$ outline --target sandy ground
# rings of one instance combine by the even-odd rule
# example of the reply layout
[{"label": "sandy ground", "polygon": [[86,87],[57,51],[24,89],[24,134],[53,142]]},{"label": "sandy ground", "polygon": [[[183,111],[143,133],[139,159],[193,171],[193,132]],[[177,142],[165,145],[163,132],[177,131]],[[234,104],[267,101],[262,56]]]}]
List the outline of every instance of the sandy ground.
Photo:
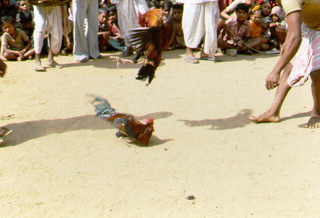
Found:
[{"label": "sandy ground", "polygon": [[[74,63],[72,56],[60,56],[55,59],[66,67],[62,69],[47,68],[47,72],[34,72],[33,61],[7,63],[9,71],[6,77],[0,80],[1,117],[0,124],[13,129],[13,133],[6,137],[0,148],[0,217],[249,217],[319,216],[320,187],[319,183],[320,167],[319,131],[301,128],[308,118],[312,104],[310,81],[305,86],[293,89],[283,107],[282,122],[275,124],[254,124],[247,118],[252,114],[257,116],[269,107],[275,92],[265,90],[265,78],[277,60],[279,56],[258,54],[250,56],[223,57],[224,63],[203,62],[197,65],[188,64],[184,60],[184,49],[164,53],[165,59],[157,72],[157,77],[149,87],[134,78],[140,65],[125,63],[119,69],[106,53],[104,59],[92,60],[86,63]],[[107,98],[118,111],[133,114],[140,118],[151,117],[155,119],[155,131],[148,147],[128,146],[115,137],[115,130],[106,122],[95,117],[93,107],[84,95],[93,93]],[[196,198],[192,201],[185,198],[192,195]]]}]

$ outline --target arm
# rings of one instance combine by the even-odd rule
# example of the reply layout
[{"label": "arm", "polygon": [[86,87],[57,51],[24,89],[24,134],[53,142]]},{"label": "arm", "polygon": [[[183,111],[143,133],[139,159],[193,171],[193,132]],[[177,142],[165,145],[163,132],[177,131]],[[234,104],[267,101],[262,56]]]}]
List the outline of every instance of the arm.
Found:
[{"label": "arm", "polygon": [[223,10],[220,14],[222,18],[226,20],[230,18],[229,14],[227,13],[231,13],[227,10],[229,9],[227,8]]},{"label": "arm", "polygon": [[301,38],[301,12],[299,11],[298,11],[290,13],[287,17],[288,29],[288,33],[284,44],[283,45],[280,58],[271,72],[268,76],[266,80],[266,88],[269,90],[275,88],[278,84],[278,82],[280,78],[280,74],[281,72],[287,65],[295,55],[299,48],[302,39]]},{"label": "arm", "polygon": [[23,50],[21,50],[19,55],[22,55],[22,57],[24,53],[25,54],[30,48],[32,44],[30,40],[28,39],[29,40],[25,41],[27,44]]}]

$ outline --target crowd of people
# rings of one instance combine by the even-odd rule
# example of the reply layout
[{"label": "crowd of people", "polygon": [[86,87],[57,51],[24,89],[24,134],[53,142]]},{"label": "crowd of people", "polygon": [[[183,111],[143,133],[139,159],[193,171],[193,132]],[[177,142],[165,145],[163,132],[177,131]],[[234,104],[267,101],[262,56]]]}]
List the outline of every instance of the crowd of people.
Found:
[{"label": "crowd of people", "polygon": [[[222,61],[215,56],[217,50],[231,56],[239,54],[250,55],[255,52],[262,52],[269,51],[279,53],[282,49],[282,54],[275,70],[267,79],[267,88],[270,89],[282,84],[279,80],[280,74],[284,68],[284,77],[288,78],[291,71],[295,71],[290,61],[297,52],[301,42],[297,40],[303,36],[303,29],[315,31],[314,35],[319,36],[319,3],[306,0],[233,0],[138,0],[86,0],[60,1],[64,4],[57,4],[57,0],[47,1],[3,0],[0,4],[1,26],[1,60],[6,61],[34,59],[36,71],[44,71],[41,61],[42,54],[47,54],[50,66],[59,68],[64,67],[53,60],[55,54],[67,55],[72,53],[76,62],[83,62],[101,57],[101,53],[111,51],[121,51],[120,57],[125,57],[135,53],[130,41],[130,30],[140,26],[139,17],[147,11],[153,9],[158,9],[162,11],[164,20],[170,19],[174,22],[175,36],[172,44],[168,49],[186,49],[186,63],[197,64],[200,60],[209,61]],[[291,86],[298,83],[303,76],[296,73],[289,87],[285,86],[285,95],[280,93],[282,101],[277,107],[267,114],[252,118],[256,122],[279,122],[279,111],[285,97]],[[315,90],[315,108],[313,112],[313,117],[317,117],[320,113],[320,96]],[[309,74],[314,71],[318,72],[318,63],[313,63],[314,65]],[[309,38],[312,44],[320,43],[320,39]],[[317,79],[312,86],[318,86],[318,78],[313,72],[311,77]],[[194,56],[194,50],[200,51],[200,59]],[[285,44],[288,39],[291,46],[295,46],[294,50]],[[316,54],[311,53],[312,62]],[[306,26],[299,27],[302,21]],[[301,2],[310,3],[308,7]],[[290,29],[293,25],[296,29]],[[307,11],[305,14],[300,11]]]},{"label": "crowd of people", "polygon": [[[65,55],[72,53],[76,62],[85,62],[91,58],[95,59],[100,57],[100,53],[115,50],[122,51],[121,57],[130,56],[134,51],[130,43],[130,31],[139,26],[139,14],[144,14],[147,10],[158,9],[162,10],[165,19],[172,19],[175,25],[175,38],[169,49],[186,48],[186,61],[190,63],[198,63],[191,50],[204,48],[200,59],[216,61],[214,54],[218,48],[228,54],[233,56],[237,53],[250,54],[254,51],[266,51],[274,48],[279,50],[285,39],[286,29],[283,10],[272,1],[266,0],[236,0],[230,3],[225,0],[223,5],[217,1],[198,1],[202,4],[193,4],[197,1],[169,0],[133,0],[129,1],[109,0],[96,0],[62,1],[63,5],[55,4],[60,1],[29,1],[3,0],[0,6],[1,24],[1,59],[5,61],[35,59],[35,71],[45,71],[40,59],[43,54],[48,54],[49,65],[55,67],[63,67],[54,61],[53,56],[59,53]],[[184,9],[189,16],[182,16]]]}]

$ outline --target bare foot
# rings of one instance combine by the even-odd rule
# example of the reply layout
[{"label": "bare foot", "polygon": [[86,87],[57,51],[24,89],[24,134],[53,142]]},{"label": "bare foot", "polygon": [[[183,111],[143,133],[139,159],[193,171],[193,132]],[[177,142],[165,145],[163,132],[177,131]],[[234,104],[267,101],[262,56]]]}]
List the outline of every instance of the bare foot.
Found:
[{"label": "bare foot", "polygon": [[45,68],[40,64],[42,63],[36,62],[35,61],[34,67],[35,71],[45,71]]},{"label": "bare foot", "polygon": [[54,67],[59,69],[63,68],[63,65],[58,64],[56,61],[52,60],[53,61],[49,61],[48,64],[49,66]]},{"label": "bare foot", "polygon": [[280,117],[273,114],[268,111],[256,117],[254,116],[250,116],[249,119],[257,123],[270,122],[278,122],[280,121]]},{"label": "bare foot", "polygon": [[315,129],[316,128],[320,128],[320,117],[316,116],[316,117],[314,116],[312,117],[310,117],[310,118],[307,123],[306,122],[305,128]]}]

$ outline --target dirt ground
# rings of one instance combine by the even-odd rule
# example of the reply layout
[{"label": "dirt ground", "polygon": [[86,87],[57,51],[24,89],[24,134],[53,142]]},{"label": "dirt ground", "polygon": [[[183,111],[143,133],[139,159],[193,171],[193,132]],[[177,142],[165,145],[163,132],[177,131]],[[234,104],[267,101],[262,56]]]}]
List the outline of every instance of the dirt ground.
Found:
[{"label": "dirt ground", "polygon": [[[157,71],[157,76],[149,87],[134,78],[141,65],[125,63],[118,70],[116,63],[105,53],[104,59],[92,60],[86,63],[75,63],[72,56],[60,56],[55,59],[66,67],[62,69],[48,68],[46,72],[34,72],[33,61],[8,62],[8,75],[0,81],[1,117],[0,124],[14,130],[0,146],[0,217],[250,217],[286,217],[319,216],[320,187],[319,183],[320,167],[319,130],[301,128],[308,119],[313,102],[309,82],[304,86],[292,89],[283,107],[281,123],[272,124],[254,124],[247,118],[251,115],[258,115],[268,109],[276,91],[267,91],[264,86],[266,77],[278,59],[278,55],[255,54],[251,56],[239,55],[235,57],[223,56],[223,63],[203,61],[195,65],[184,62],[184,49],[164,53],[164,61]],[[107,98],[118,111],[133,114],[140,118],[151,117],[155,119],[155,131],[148,147],[128,146],[114,136],[116,132],[107,122],[94,116],[94,108],[86,96],[89,92]],[[194,200],[188,200],[187,196],[195,196]]]}]

